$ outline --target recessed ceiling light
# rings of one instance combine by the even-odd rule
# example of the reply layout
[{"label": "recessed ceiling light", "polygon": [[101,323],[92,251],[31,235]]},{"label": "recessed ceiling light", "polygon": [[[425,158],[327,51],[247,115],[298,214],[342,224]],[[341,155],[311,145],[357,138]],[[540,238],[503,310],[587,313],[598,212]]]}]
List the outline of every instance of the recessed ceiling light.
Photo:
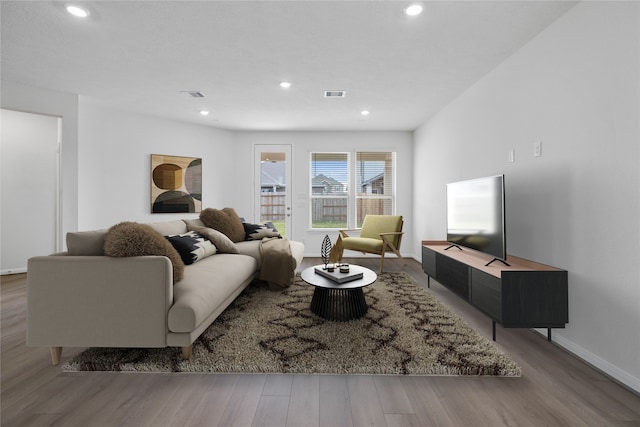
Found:
[{"label": "recessed ceiling light", "polygon": [[409,16],[414,16],[418,15],[423,11],[423,7],[422,4],[416,3],[410,5],[404,9],[405,13]]},{"label": "recessed ceiling light", "polygon": [[209,115],[209,111],[203,110],[201,110],[200,113],[202,116],[206,116]]},{"label": "recessed ceiling light", "polygon": [[81,18],[85,18],[89,16],[89,12],[86,10],[77,6],[71,5],[67,5],[66,8],[67,12],[73,15],[74,16]]},{"label": "recessed ceiling light", "polygon": [[371,113],[367,110],[363,110],[362,112],[361,110],[361,115],[366,116],[367,116]]},{"label": "recessed ceiling light", "polygon": [[284,81],[280,83],[280,86],[283,88],[287,88],[291,87],[291,83],[286,81]]}]

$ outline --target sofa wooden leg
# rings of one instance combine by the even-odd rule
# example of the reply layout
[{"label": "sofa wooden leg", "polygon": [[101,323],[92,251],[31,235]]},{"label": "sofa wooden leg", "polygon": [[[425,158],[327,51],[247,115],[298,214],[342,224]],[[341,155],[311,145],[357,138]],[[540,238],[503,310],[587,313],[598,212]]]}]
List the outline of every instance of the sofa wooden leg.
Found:
[{"label": "sofa wooden leg", "polygon": [[193,345],[188,345],[190,346],[186,346],[182,347],[182,358],[183,360],[187,360],[191,358]]},{"label": "sofa wooden leg", "polygon": [[53,365],[57,365],[60,363],[62,351],[62,347],[51,347],[50,350],[52,363]]}]

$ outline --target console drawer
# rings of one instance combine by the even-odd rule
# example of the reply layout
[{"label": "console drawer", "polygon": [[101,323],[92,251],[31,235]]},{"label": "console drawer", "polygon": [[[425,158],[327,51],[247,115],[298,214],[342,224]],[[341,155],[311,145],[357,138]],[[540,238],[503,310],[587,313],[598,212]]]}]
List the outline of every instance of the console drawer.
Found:
[{"label": "console drawer", "polygon": [[502,322],[502,286],[500,278],[495,277],[477,269],[472,269],[471,286],[471,303],[485,313],[498,322]]},{"label": "console drawer", "polygon": [[435,278],[437,273],[436,270],[436,253],[433,251],[423,246],[422,251],[422,261],[423,271],[429,276]]},{"label": "console drawer", "polygon": [[440,283],[468,301],[469,299],[469,267],[462,263],[440,254],[436,254],[436,280]]}]

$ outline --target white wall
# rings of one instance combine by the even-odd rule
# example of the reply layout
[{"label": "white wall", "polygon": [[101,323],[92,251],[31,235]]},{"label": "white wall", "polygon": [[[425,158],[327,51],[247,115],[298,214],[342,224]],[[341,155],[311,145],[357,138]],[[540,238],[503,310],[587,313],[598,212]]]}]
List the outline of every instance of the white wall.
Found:
[{"label": "white wall", "polygon": [[[1,85],[1,106],[6,109],[61,117],[61,192],[62,206],[60,222],[62,231],[59,236],[58,247],[62,248],[64,237],[67,231],[76,231],[78,216],[78,161],[77,157],[78,145],[78,95],[23,85],[2,80]],[[38,220],[38,212],[24,212],[23,219],[25,223],[30,223]]]},{"label": "white wall", "polygon": [[233,207],[241,215],[252,221],[255,197],[253,153],[255,144],[292,144],[292,175],[293,217],[292,237],[305,243],[307,256],[318,255],[321,242],[327,232],[311,231],[308,224],[309,152],[316,150],[388,150],[397,152],[397,213],[405,216],[404,256],[413,256],[412,209],[413,180],[412,169],[412,134],[408,132],[230,132],[209,127],[171,121],[154,117],[111,109],[100,105],[87,98],[80,97],[79,165],[79,216],[78,229],[82,230],[108,227],[123,220],[147,222],[198,216],[197,214],[150,214],[150,154],[161,154],[203,157],[203,207]]},{"label": "white wall", "polygon": [[232,180],[236,174],[236,165],[243,162],[237,156],[233,141],[233,134],[223,130],[107,108],[84,97],[80,97],[79,109],[80,113],[79,140],[79,205],[78,230],[84,230],[109,227],[121,221],[154,222],[185,218],[197,218],[199,214],[150,214],[150,192],[151,154],[158,154],[197,157],[202,157],[203,173],[203,207],[218,207],[233,206],[237,197]]},{"label": "white wall", "polygon": [[[57,252],[58,214],[58,154],[59,119],[58,117],[0,109],[1,150],[0,183],[1,187],[0,262],[0,273],[7,274],[26,272],[28,259],[33,256]],[[34,217],[27,228],[23,226],[25,214]]]},{"label": "white wall", "polygon": [[[254,144],[292,144],[292,237],[305,243],[305,256],[319,256],[321,243],[325,235],[329,234],[333,243],[338,236],[338,232],[331,232],[311,230],[309,225],[310,207],[308,195],[310,186],[310,152],[315,151],[393,151],[397,152],[396,191],[396,214],[404,216],[405,222],[401,254],[408,257],[417,256],[413,251],[413,222],[412,213],[413,175],[412,164],[413,148],[411,132],[238,132],[236,136],[236,148],[241,151],[243,156],[251,156]],[[242,206],[246,212],[253,212],[253,165],[248,162],[243,165],[241,188],[251,192],[252,197],[244,197]],[[354,251],[349,255],[358,256]]]},{"label": "white wall", "polygon": [[[254,144],[291,144],[293,148],[293,236],[307,245],[307,256],[317,255],[325,232],[309,230],[308,218],[309,152],[316,150],[388,150],[397,152],[396,203],[398,213],[405,216],[405,235],[403,241],[403,256],[419,258],[419,252],[414,253],[412,209],[413,179],[412,163],[413,149],[411,132],[233,132],[113,109],[102,105],[87,97],[79,96],[77,107],[77,149],[67,148],[67,155],[77,158],[77,163],[63,162],[63,169],[77,171],[77,198],[74,204],[63,204],[63,214],[70,210],[77,214],[77,222],[63,229],[63,237],[67,231],[106,228],[120,221],[152,222],[199,216],[195,214],[150,214],[150,154],[160,154],[203,157],[203,207],[234,207],[239,214],[250,218],[254,210],[254,185],[253,150]],[[40,89],[22,87],[25,92],[42,93]]]},{"label": "white wall", "polygon": [[[629,386],[640,391],[640,211],[639,48],[640,32],[638,24],[639,4],[635,2],[582,2],[568,12],[500,66],[478,82],[415,133],[415,181],[414,202],[415,234],[425,239],[444,239],[445,233],[444,183],[469,178],[502,173],[506,175],[507,223],[507,245],[509,253],[566,269],[569,273],[569,325],[554,332],[554,340]],[[533,142],[542,140],[542,156],[533,158]],[[507,163],[507,152],[515,149],[515,163]]]}]

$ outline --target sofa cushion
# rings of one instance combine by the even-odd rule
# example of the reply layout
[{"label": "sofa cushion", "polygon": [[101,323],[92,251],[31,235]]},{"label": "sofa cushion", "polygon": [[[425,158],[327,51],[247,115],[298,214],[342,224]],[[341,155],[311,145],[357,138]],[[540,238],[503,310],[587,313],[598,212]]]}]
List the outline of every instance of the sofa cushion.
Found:
[{"label": "sofa cushion", "polygon": [[381,239],[364,237],[347,237],[342,239],[344,249],[354,250],[358,251],[359,250],[370,252],[378,252],[382,250],[383,241]]},{"label": "sofa cushion", "polygon": [[216,230],[206,227],[200,226],[196,226],[188,225],[188,230],[197,232],[205,237],[211,241],[216,247],[218,252],[223,253],[228,253],[235,254],[240,253],[235,243],[230,240],[226,235]]},{"label": "sofa cushion", "polygon": [[168,326],[170,331],[175,333],[192,332],[213,313],[227,307],[219,307],[228,302],[229,296],[245,286],[253,280],[256,268],[256,261],[251,257],[234,254],[217,254],[185,268],[184,279],[173,287],[174,302],[169,311],[168,318]]},{"label": "sofa cushion", "polygon": [[194,218],[196,219],[183,219],[182,221],[186,224],[187,228],[192,227],[205,227],[204,223],[198,218]]},{"label": "sofa cushion", "polygon": [[210,208],[205,208],[200,214],[200,218],[206,227],[215,229],[223,233],[233,242],[239,242],[245,240],[245,231],[239,216],[237,214],[233,208],[227,207],[221,210]]},{"label": "sofa cushion", "polygon": [[216,248],[213,243],[202,235],[194,231],[188,231],[187,233],[165,236],[166,238],[180,255],[181,258],[185,265],[190,265],[216,253]]},{"label": "sofa cushion", "polygon": [[163,236],[179,234],[185,233],[188,231],[185,222],[182,220],[175,220],[171,221],[168,221],[152,223],[147,224],[156,231]]},{"label": "sofa cushion", "polygon": [[66,236],[67,249],[69,255],[78,256],[100,256],[104,255],[104,247],[105,237],[107,233],[107,229],[77,232],[69,232]]},{"label": "sofa cushion", "polygon": [[[240,254],[248,255],[254,258],[258,264],[256,269],[261,270],[262,262],[260,250],[261,241],[252,240],[250,241],[246,241],[235,243],[238,249]],[[299,241],[289,241],[292,258],[294,259],[293,268],[295,269],[299,267],[304,256],[304,244]]]},{"label": "sofa cushion", "polygon": [[260,240],[266,237],[282,237],[271,221],[263,224],[242,223],[245,231],[245,240]]},{"label": "sofa cushion", "polygon": [[[381,240],[380,233],[389,232],[399,232],[402,230],[403,222],[403,217],[398,215],[393,216],[391,215],[366,215],[364,219],[360,236],[362,238],[367,238]],[[398,235],[390,237],[392,242],[396,247],[399,236]],[[368,241],[367,245],[371,245],[372,243]]]},{"label": "sofa cushion", "polygon": [[257,240],[251,240],[247,241],[239,242],[235,244],[240,254],[246,255],[250,256],[256,260],[257,264],[258,271],[261,267],[261,256],[260,249],[261,241]]},{"label": "sofa cushion", "polygon": [[117,257],[128,257],[153,255],[160,256],[165,256],[170,259],[173,269],[173,278],[174,284],[183,279],[184,268],[184,264],[178,253],[170,243],[160,234],[147,224],[141,224],[133,222],[122,222],[111,227],[106,234],[104,248],[104,254],[108,256]]}]

